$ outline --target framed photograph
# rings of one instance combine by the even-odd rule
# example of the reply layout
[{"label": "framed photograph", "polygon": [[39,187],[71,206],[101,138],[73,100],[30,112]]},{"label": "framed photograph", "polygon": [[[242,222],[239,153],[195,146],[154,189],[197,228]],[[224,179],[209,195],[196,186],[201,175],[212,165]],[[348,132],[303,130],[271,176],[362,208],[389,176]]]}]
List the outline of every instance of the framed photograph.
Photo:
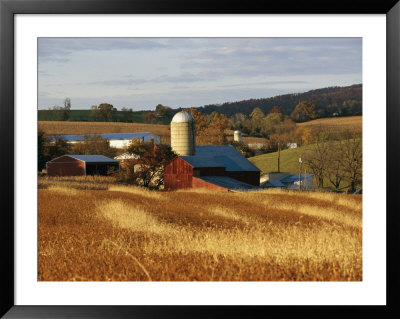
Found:
[{"label": "framed photograph", "polygon": [[[1,45],[0,102],[1,153],[3,247],[0,314],[6,318],[120,318],[185,317],[279,315],[351,317],[372,314],[387,319],[400,314],[397,304],[395,246],[399,242],[393,179],[398,176],[399,90],[400,4],[395,0],[382,3],[367,1],[308,3],[300,5],[295,1],[272,5],[251,3],[227,5],[209,2],[159,1],[14,1],[0,0]],[[329,164],[330,194],[312,195],[306,200],[297,193],[325,187],[315,165],[317,150]],[[359,129],[358,133],[329,130],[301,125],[320,117]],[[108,123],[102,135],[88,124],[95,122],[142,122],[141,132]],[[93,185],[83,184],[79,177],[64,184],[43,178],[47,176],[93,175]],[[298,147],[309,151],[298,155],[289,174],[283,155]],[[78,118],[86,124],[63,135],[60,123],[74,123]],[[348,171],[343,158],[334,151],[348,146],[350,159]],[[126,187],[131,182],[151,189],[163,187],[168,193]],[[272,154],[277,157],[277,169],[262,162]],[[296,217],[279,226],[282,212]],[[109,180],[97,175],[109,175],[120,183],[109,186]],[[134,247],[147,257],[142,262],[133,251]],[[129,203],[141,203],[128,216]],[[197,193],[178,189],[190,187],[203,189]],[[253,204],[252,214],[237,214]],[[228,101],[232,111],[218,113]],[[344,123],[347,115],[355,115],[351,124]],[[323,264],[328,255],[338,263]],[[262,213],[266,206],[277,216]],[[276,252],[272,257],[265,253],[266,247]],[[230,192],[229,202],[219,193]],[[285,98],[296,102],[288,108]],[[317,107],[306,98],[319,100]],[[39,136],[45,126],[43,145]],[[201,106],[207,116],[193,108]],[[299,228],[303,237],[295,240]],[[158,166],[162,161],[162,179]],[[259,195],[247,191],[259,189]],[[318,245],[310,241],[318,237]],[[262,197],[268,191],[271,197]]]}]

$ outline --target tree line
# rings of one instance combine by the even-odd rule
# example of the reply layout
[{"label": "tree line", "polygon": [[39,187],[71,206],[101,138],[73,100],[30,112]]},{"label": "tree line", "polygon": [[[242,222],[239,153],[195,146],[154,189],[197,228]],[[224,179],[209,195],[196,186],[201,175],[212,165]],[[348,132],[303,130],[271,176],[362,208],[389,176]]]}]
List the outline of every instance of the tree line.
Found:
[{"label": "tree line", "polygon": [[303,146],[312,142],[311,129],[303,127],[296,127],[296,124],[291,117],[310,120],[316,118],[315,109],[315,105],[309,102],[301,101],[296,107],[290,116],[284,115],[280,106],[275,106],[271,109],[270,113],[266,114],[258,107],[254,108],[248,117],[242,113],[238,113],[229,118],[229,125],[232,130],[239,130],[250,136],[267,138],[264,147],[259,151],[262,153],[277,151],[279,143],[281,149],[285,149],[289,143],[295,143],[299,146]]},{"label": "tree line", "polygon": [[359,84],[346,87],[331,87],[314,90],[302,93],[297,93],[280,95],[268,98],[252,99],[233,102],[228,102],[220,104],[213,104],[207,105],[197,108],[200,112],[208,114],[216,111],[230,117],[237,113],[241,113],[245,115],[250,115],[254,108],[259,107],[264,113],[268,114],[274,106],[279,105],[284,115],[289,115],[293,112],[296,105],[303,101],[308,101],[316,106],[315,110],[319,118],[324,117],[332,117],[336,112],[339,116],[358,115],[362,115],[362,84]]}]

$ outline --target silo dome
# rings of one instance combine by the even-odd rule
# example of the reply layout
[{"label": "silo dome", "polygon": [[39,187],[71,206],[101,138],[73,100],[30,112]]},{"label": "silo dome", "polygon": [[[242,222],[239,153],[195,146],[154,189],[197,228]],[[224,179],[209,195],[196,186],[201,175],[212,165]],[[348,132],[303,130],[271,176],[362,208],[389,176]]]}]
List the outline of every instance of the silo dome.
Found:
[{"label": "silo dome", "polygon": [[176,113],[174,117],[172,119],[171,123],[174,122],[174,123],[187,122],[194,122],[194,118],[193,117],[190,113],[183,111]]},{"label": "silo dome", "polygon": [[195,121],[193,117],[189,112],[181,111],[174,116],[171,122],[171,146],[173,151],[179,155],[186,156],[190,156],[195,154]]}]

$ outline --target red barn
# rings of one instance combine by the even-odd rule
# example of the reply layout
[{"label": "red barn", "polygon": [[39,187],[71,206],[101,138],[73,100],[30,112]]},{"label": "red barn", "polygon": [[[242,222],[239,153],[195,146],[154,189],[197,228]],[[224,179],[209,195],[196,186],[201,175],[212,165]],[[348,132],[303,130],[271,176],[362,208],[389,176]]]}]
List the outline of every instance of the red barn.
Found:
[{"label": "red barn", "polygon": [[107,175],[107,171],[112,167],[119,170],[119,162],[115,160],[102,155],[64,155],[54,159],[46,163],[47,176],[75,176],[98,175]]},{"label": "red barn", "polygon": [[246,190],[258,188],[260,180],[260,170],[249,161],[232,146],[228,145],[217,146],[213,145],[196,146],[194,156],[180,156],[171,161],[164,169],[164,188],[167,190],[173,190],[185,188],[202,188],[213,189],[221,191],[236,190]]}]

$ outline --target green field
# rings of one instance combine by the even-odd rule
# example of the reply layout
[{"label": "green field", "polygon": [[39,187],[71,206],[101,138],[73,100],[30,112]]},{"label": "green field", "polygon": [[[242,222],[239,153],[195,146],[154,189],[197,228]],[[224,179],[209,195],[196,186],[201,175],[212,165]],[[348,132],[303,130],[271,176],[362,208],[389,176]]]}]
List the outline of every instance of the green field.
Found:
[{"label": "green field", "polygon": [[[310,146],[297,147],[299,148],[291,149],[281,150],[280,155],[280,171],[295,174],[299,172],[299,156],[309,150]],[[248,159],[262,171],[262,174],[272,172],[278,172],[278,152],[273,152],[252,157]]]},{"label": "green field", "polygon": [[[280,172],[287,172],[293,174],[299,174],[299,157],[305,155],[308,151],[312,151],[312,145],[308,145],[306,146],[300,147],[293,149],[288,149],[280,151]],[[262,174],[278,171],[278,152],[274,152],[251,157],[247,159],[250,161],[260,169]],[[343,179],[343,180],[340,184],[339,189],[342,191],[347,191],[349,188],[349,182],[347,179]],[[324,189],[331,190],[335,189],[329,181],[328,177],[326,175],[324,178]],[[302,174],[314,174],[303,162],[302,169]],[[314,188],[317,184],[315,177],[314,176]]]},{"label": "green field", "polygon": [[[116,111],[112,118],[109,122],[117,122],[140,123],[144,123],[144,115],[148,111],[135,111],[131,112],[127,111]],[[71,110],[68,121],[87,121],[91,122],[95,121],[90,115],[90,110]],[[38,110],[38,121],[61,121],[60,114],[56,114],[50,110]],[[157,117],[155,124],[169,124],[171,119],[164,117]]]}]

